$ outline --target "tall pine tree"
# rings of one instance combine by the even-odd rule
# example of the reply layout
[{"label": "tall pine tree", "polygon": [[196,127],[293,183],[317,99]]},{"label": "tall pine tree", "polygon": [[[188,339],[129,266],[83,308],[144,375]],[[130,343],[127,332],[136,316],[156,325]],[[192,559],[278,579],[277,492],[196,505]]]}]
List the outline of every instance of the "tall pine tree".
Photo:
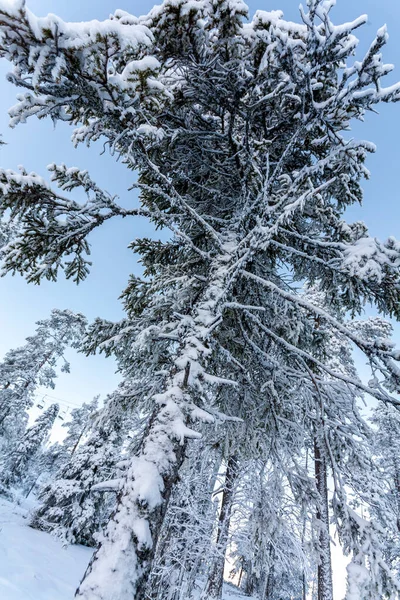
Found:
[{"label": "tall pine tree", "polygon": [[[374,145],[344,138],[351,119],[359,119],[381,102],[399,101],[400,85],[384,87],[381,80],[392,68],[382,62],[381,50],[388,37],[382,28],[362,60],[354,62],[355,30],[365,22],[364,16],[346,25],[335,26],[330,17],[332,2],[309,0],[298,24],[284,21],[282,13],[260,11],[247,23],[247,6],[235,0],[165,2],[140,19],[119,11],[104,23],[68,25],[56,16],[38,20],[20,0],[11,7],[0,2],[0,54],[16,65],[9,79],[27,91],[12,110],[12,126],[34,115],[67,121],[76,126],[73,136],[75,143],[103,140],[138,176],[140,208],[124,209],[113,195],[100,189],[85,171],[60,165],[50,165],[51,180],[62,190],[84,189],[89,197],[85,205],[65,198],[36,173],[0,171],[0,213],[10,216],[18,231],[3,251],[4,272],[22,272],[30,282],[56,278],[60,269],[79,283],[89,271],[87,234],[114,216],[143,216],[172,232],[166,243],[142,239],[133,244],[145,267],[145,280],[132,277],[124,294],[127,319],[115,326],[96,322],[94,346],[108,341],[142,358],[137,380],[154,376],[154,386],[147,386],[146,405],[153,405],[138,455],[133,457],[120,490],[117,510],[76,594],[85,600],[143,599],[165,514],[184,459],[187,440],[200,437],[195,421],[213,421],[219,406],[218,388],[229,385],[235,393],[243,373],[241,361],[243,354],[256,365],[280,357],[286,376],[311,364],[321,380],[325,376],[389,402],[396,402],[381,385],[371,387],[328,366],[313,353],[318,319],[357,345],[394,389],[399,389],[398,353],[382,341],[373,343],[352,331],[337,318],[296,293],[296,281],[317,282],[337,309],[359,312],[366,300],[375,303],[380,310],[399,317],[399,243],[392,238],[382,243],[370,237],[363,223],[348,224],[342,219],[345,207],[362,199],[361,180],[369,175],[364,163]],[[351,538],[359,557],[367,529]],[[260,374],[256,368],[247,377],[254,382]],[[307,370],[309,391],[313,379]]]},{"label": "tall pine tree", "polygon": [[69,364],[64,355],[68,347],[77,348],[81,342],[85,329],[86,321],[82,314],[76,314],[69,310],[62,310],[54,309],[49,318],[37,322],[35,334],[27,338],[25,345],[7,352],[0,365],[0,441],[3,446],[3,453],[9,451],[15,443],[19,441],[24,430],[28,416],[26,411],[31,408],[35,400],[35,392],[39,386],[54,388],[59,362],[61,371],[69,372]]},{"label": "tall pine tree", "polygon": [[7,487],[20,483],[27,474],[29,464],[35,457],[42,447],[48,440],[49,435],[59,411],[59,404],[52,404],[47,410],[36,419],[32,426],[28,428],[20,442],[12,452],[4,459],[0,476],[1,483]]}]

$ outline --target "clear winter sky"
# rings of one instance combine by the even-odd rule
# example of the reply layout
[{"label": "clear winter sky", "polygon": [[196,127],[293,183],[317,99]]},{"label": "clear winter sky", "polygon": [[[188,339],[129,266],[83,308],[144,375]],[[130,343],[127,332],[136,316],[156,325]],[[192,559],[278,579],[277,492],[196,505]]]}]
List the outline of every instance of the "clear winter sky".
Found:
[{"label": "clear winter sky", "polygon": [[[152,234],[144,220],[116,220],[108,222],[91,236],[93,268],[87,280],[78,286],[60,276],[58,283],[45,282],[39,286],[29,285],[19,276],[0,278],[0,357],[10,348],[23,344],[25,337],[33,332],[35,320],[47,317],[52,308],[67,308],[84,313],[90,319],[99,316],[117,320],[123,315],[118,297],[126,284],[129,273],[141,271],[136,259],[127,246],[135,237]],[[0,130],[7,145],[0,147],[0,167],[16,169],[19,164],[46,177],[46,164],[56,162],[87,169],[98,183],[114,194],[119,194],[124,203],[136,202],[134,192],[127,192],[135,176],[107,155],[100,156],[101,146],[74,149],[69,142],[71,131],[67,125],[58,125],[55,130],[51,122],[32,119],[13,130],[9,129],[7,111],[15,102],[16,89],[4,80],[9,67],[3,60],[0,64],[1,91],[0,98]],[[370,157],[367,164],[371,172],[371,180],[364,183],[365,195],[363,208],[352,208],[347,212],[350,220],[365,220],[373,236],[387,238],[390,234],[400,239],[400,204],[399,200],[400,148],[399,138],[400,108],[399,104],[379,107],[380,114],[368,116],[365,124],[354,124],[354,136],[374,141],[379,151]],[[367,49],[378,28],[387,23],[390,37],[388,45],[384,49],[384,61],[397,65],[395,72],[387,77],[387,86],[400,78],[400,0],[338,0],[332,15],[334,23],[349,21],[365,13],[369,16],[368,24],[358,30],[360,54]],[[88,359],[71,353],[72,374],[60,376],[54,395],[76,405],[98,393],[104,394],[113,390],[118,381],[112,360],[99,357]],[[122,0],[28,0],[27,5],[36,15],[43,16],[51,12],[68,21],[104,19],[119,7],[137,15],[147,13],[153,5],[151,0],[138,1]],[[251,15],[258,9],[268,10],[282,9],[287,19],[299,20],[298,0],[250,0],[249,5]],[[338,597],[344,587],[336,581]],[[396,327],[396,338],[400,344],[400,327]]]}]

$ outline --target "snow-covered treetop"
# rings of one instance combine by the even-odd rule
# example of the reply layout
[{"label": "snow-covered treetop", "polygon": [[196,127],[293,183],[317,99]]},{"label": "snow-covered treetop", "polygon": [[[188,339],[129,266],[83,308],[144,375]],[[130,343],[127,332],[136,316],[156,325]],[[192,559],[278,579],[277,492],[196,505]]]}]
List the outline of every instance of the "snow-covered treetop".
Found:
[{"label": "snow-covered treetop", "polygon": [[[302,25],[286,22],[281,12],[257,11],[250,23],[244,21],[248,8],[241,2],[167,1],[139,19],[120,11],[104,22],[68,23],[53,15],[43,18],[34,17],[22,1],[0,3],[1,54],[16,65],[9,79],[29,90],[11,111],[12,126],[34,115],[66,120],[78,126],[73,135],[76,143],[105,137],[112,151],[122,155],[129,167],[138,168],[160,188],[158,202],[149,204],[145,198],[150,181],[140,181],[144,208],[128,211],[118,206],[114,197],[98,189],[85,172],[51,164],[52,179],[63,189],[71,190],[80,185],[90,196],[85,206],[64,199],[36,174],[1,172],[3,211],[10,207],[13,218],[20,221],[26,236],[16,236],[6,249],[5,270],[21,270],[35,282],[44,277],[55,278],[59,266],[78,281],[85,277],[89,264],[82,256],[89,251],[86,237],[90,231],[114,215],[143,214],[162,225],[170,227],[181,243],[190,244],[182,221],[189,219],[220,247],[227,215],[233,208],[238,222],[247,232],[246,245],[255,249],[276,244],[278,234],[286,236],[280,249],[313,271],[321,268],[319,257],[322,251],[330,256],[325,270],[354,287],[358,279],[357,292],[368,295],[399,270],[399,245],[393,238],[382,244],[369,237],[365,229],[341,223],[338,217],[345,205],[361,199],[359,177],[368,176],[363,160],[375,148],[368,142],[346,141],[340,134],[353,118],[360,118],[379,101],[397,101],[400,96],[399,86],[382,87],[381,79],[393,68],[383,63],[380,51],[388,36],[381,28],[362,62],[351,60],[357,41],[353,32],[367,20],[365,16],[338,27],[330,19],[331,2],[308,2],[308,13],[301,11]],[[157,158],[173,141],[177,151],[195,136],[202,149],[203,172],[215,155],[207,146],[228,143],[237,156],[224,161],[226,192],[219,200],[218,223],[207,208],[213,197],[212,176],[208,185],[202,184],[203,210],[186,203],[167,169],[161,170]],[[308,231],[295,231],[286,225],[304,211],[319,222],[312,241],[308,239]],[[212,62],[219,55],[230,78],[222,80]],[[244,176],[249,196],[244,202],[239,191]],[[395,299],[379,300],[388,310],[394,310]],[[235,96],[233,121],[225,109]],[[174,217],[158,204],[162,201],[174,207]],[[217,98],[208,99],[209,87],[220,90]],[[195,94],[200,102],[193,105],[186,99]],[[63,265],[61,258],[70,255],[74,258]],[[295,169],[291,163],[296,152],[299,156]],[[193,81],[194,61],[199,71]],[[195,159],[190,173],[199,168]],[[230,37],[235,49],[227,41]]]},{"label": "snow-covered treetop", "polygon": [[[9,350],[0,364],[0,390],[9,388],[29,391],[37,385],[44,385],[54,388],[54,380],[56,376],[55,366],[64,353],[68,346],[77,348],[80,344],[85,331],[86,319],[82,314],[76,314],[69,310],[53,309],[49,318],[38,321],[35,334],[26,338],[26,344],[18,348]],[[70,366],[64,358],[61,370],[68,371]]]},{"label": "snow-covered treetop", "polygon": [[[382,27],[361,62],[353,58],[357,40],[354,33],[366,20],[365,16],[343,25],[335,25],[331,18],[332,1],[310,0],[299,24],[285,21],[281,12],[258,11],[249,22],[243,2],[193,0],[174,2],[168,0],[138,19],[120,10],[103,22],[66,23],[53,15],[38,19],[22,3],[0,3],[0,54],[15,65],[9,79],[27,91],[10,111],[13,126],[33,116],[67,120],[74,126],[73,143],[88,143],[99,138],[133,170],[137,170],[141,207],[125,210],[111,193],[101,190],[85,171],[63,165],[49,165],[51,176],[59,191],[35,173],[0,171],[0,212],[9,215],[17,230],[3,250],[3,271],[19,271],[33,281],[56,277],[59,269],[80,282],[89,271],[87,234],[113,216],[145,216],[158,226],[168,227],[172,237],[167,243],[136,239],[131,247],[141,254],[147,280],[132,278],[124,294],[126,310],[135,323],[126,322],[112,335],[134,337],[138,353],[155,340],[162,356],[178,340],[189,339],[181,357],[174,360],[180,372],[176,382],[186,381],[181,367],[190,361],[189,385],[216,381],[198,362],[211,353],[204,343],[216,324],[230,321],[233,312],[241,315],[242,330],[258,328],[286,353],[294,353],[299,342],[290,327],[271,328],[271,316],[280,302],[285,310],[297,312],[298,323],[308,312],[330,324],[371,356],[378,350],[325,312],[286,290],[281,279],[282,271],[292,272],[293,280],[317,282],[336,307],[360,311],[365,301],[374,301],[380,310],[399,316],[400,246],[392,237],[384,244],[370,237],[363,223],[348,224],[342,219],[345,206],[362,199],[361,180],[369,175],[364,163],[374,146],[368,142],[345,139],[351,119],[360,119],[379,102],[397,102],[400,98],[400,85],[385,87],[382,82],[393,66],[384,64],[381,52],[388,36]],[[81,187],[89,199],[83,204],[64,198],[61,192]],[[398,358],[396,351],[381,347],[385,368],[399,378],[392,361]],[[203,298],[193,314],[185,314],[196,298]]]}]

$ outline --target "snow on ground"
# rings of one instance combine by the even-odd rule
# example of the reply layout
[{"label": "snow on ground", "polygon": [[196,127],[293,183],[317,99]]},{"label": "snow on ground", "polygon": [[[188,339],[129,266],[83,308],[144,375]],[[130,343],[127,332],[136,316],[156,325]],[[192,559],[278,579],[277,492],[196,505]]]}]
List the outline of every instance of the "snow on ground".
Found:
[{"label": "snow on ground", "polygon": [[30,528],[27,524],[28,510],[0,498],[0,600],[73,600],[75,590],[90,559],[92,551],[82,546],[71,546],[67,548],[63,548],[60,542],[48,534]]},{"label": "snow on ground", "polygon": [[[0,600],[73,600],[75,591],[90,559],[92,551],[82,546],[71,546],[64,548],[59,541],[49,534],[32,529],[28,526],[29,508],[17,505],[0,498]],[[224,589],[224,600],[252,600],[248,597],[241,595],[233,585],[225,584]]]}]

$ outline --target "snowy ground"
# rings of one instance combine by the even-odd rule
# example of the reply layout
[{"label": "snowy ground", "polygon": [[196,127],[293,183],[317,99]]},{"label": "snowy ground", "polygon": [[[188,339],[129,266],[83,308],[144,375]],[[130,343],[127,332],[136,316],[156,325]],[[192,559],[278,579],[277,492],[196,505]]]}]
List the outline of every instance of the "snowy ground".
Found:
[{"label": "snowy ground", "polygon": [[27,525],[28,510],[0,499],[0,600],[73,600],[74,592],[90,559],[92,551],[82,546],[74,546],[64,549],[58,541],[48,534],[34,530]]},{"label": "snowy ground", "polygon": [[[90,559],[91,550],[82,546],[72,546],[65,548],[55,539],[51,535],[34,530],[27,525],[28,509],[0,499],[0,600],[73,600],[75,590]],[[234,587],[228,584],[224,590],[224,600],[252,600],[247,597],[242,596]]]}]

